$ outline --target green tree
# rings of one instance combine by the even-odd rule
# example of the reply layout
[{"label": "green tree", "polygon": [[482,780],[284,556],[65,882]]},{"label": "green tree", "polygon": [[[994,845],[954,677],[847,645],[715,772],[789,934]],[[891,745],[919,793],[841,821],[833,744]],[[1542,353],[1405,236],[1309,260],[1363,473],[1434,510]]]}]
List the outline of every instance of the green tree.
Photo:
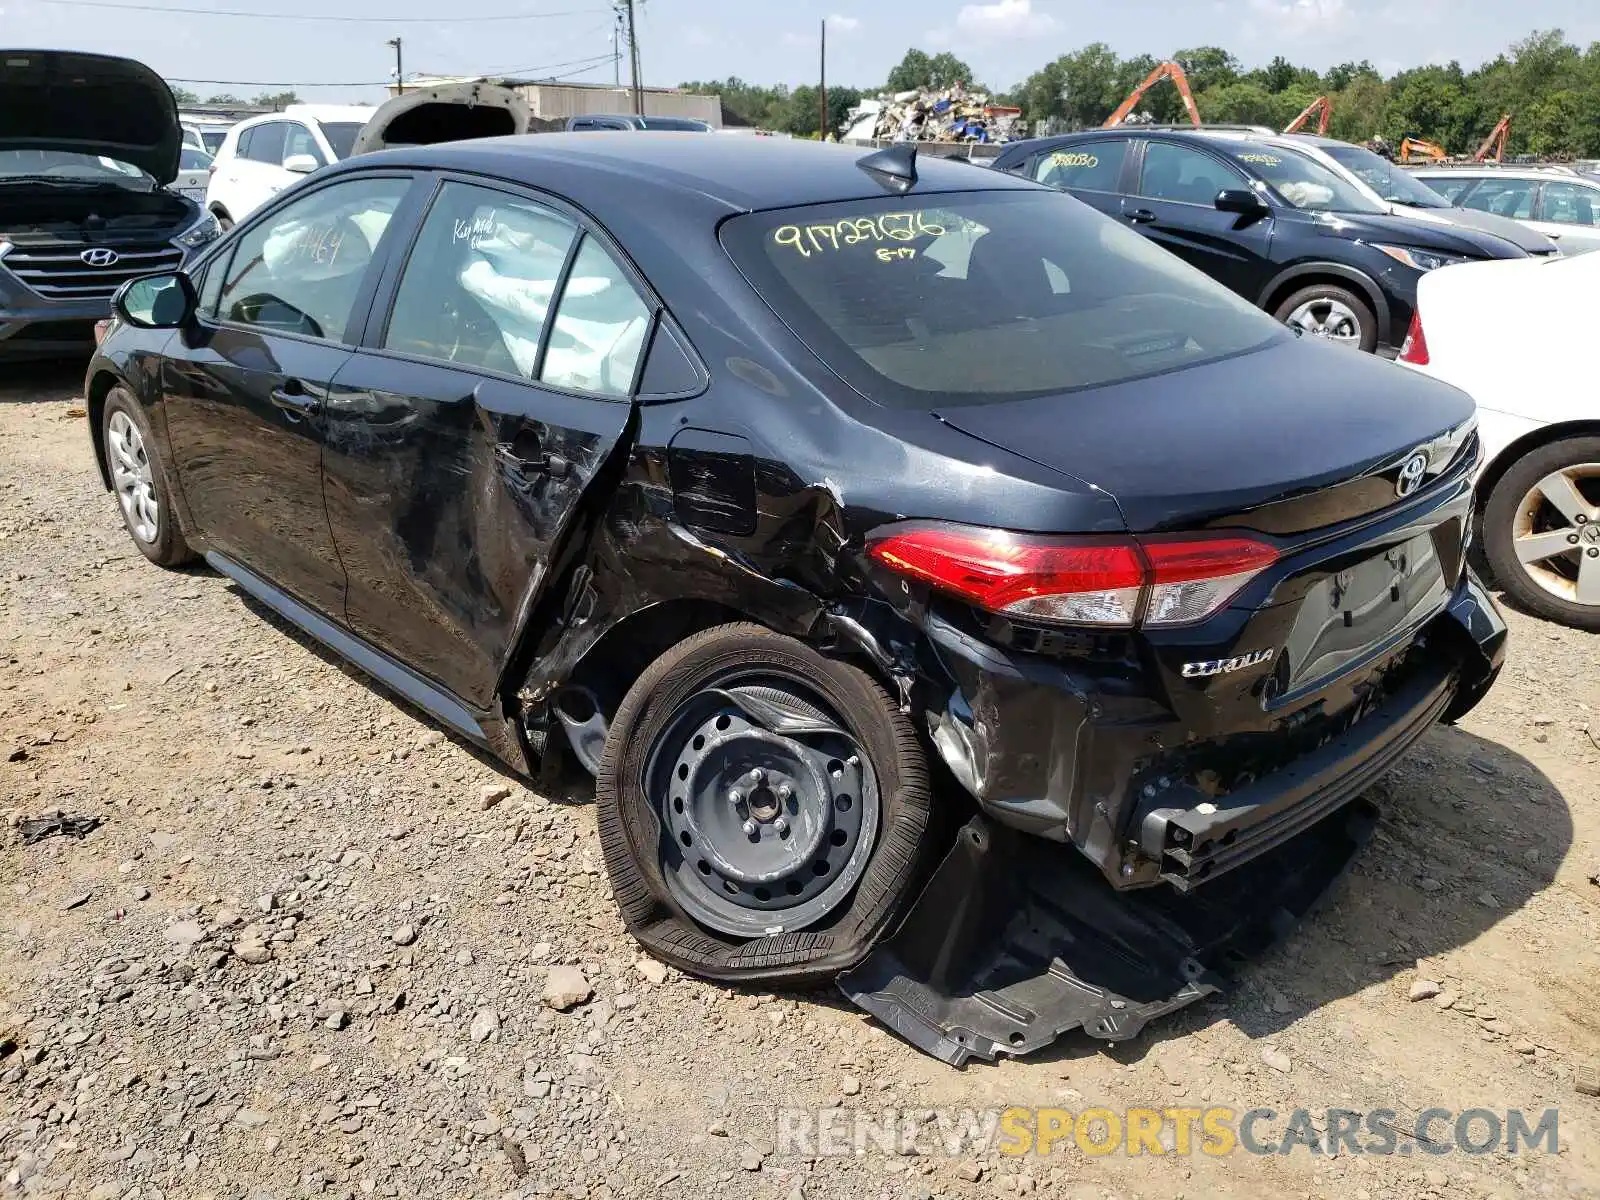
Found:
[{"label": "green tree", "polygon": [[176,102],[180,106],[191,105],[199,102],[199,96],[192,91],[176,85],[168,84]]},{"label": "green tree", "polygon": [[206,101],[208,105],[231,106],[242,106],[245,102],[240,98],[230,93],[221,93],[210,96]]},{"label": "green tree", "polygon": [[1219,47],[1204,46],[1177,51],[1172,58],[1183,68],[1193,90],[1198,92],[1234,82],[1240,74],[1240,63],[1234,55]]},{"label": "green tree", "polygon": [[1102,124],[1131,88],[1122,87],[1122,62],[1107,44],[1096,42],[1056,60],[1060,70],[1062,96],[1059,115],[1065,117],[1075,128],[1090,128]]},{"label": "green tree", "polygon": [[899,64],[891,70],[885,88],[890,92],[902,92],[931,86],[932,68],[932,60],[922,49],[910,48]]},{"label": "green tree", "polygon": [[1382,77],[1370,61],[1365,59],[1358,63],[1348,61],[1330,69],[1323,78],[1325,91],[1329,93],[1347,91],[1357,80],[1366,79],[1382,82]]},{"label": "green tree", "polygon": [[927,86],[937,90],[946,89],[958,83],[968,87],[973,83],[974,77],[972,67],[949,52],[940,52],[929,61],[929,81]]},{"label": "green tree", "polygon": [[1438,142],[1453,153],[1473,148],[1490,127],[1481,120],[1482,106],[1469,92],[1459,63],[1452,63],[1444,67],[1430,66],[1401,73],[1391,83],[1391,94],[1382,117],[1383,133],[1394,143],[1407,136],[1421,136]]},{"label": "green tree", "polygon": [[299,103],[299,98],[293,90],[275,93],[260,93],[252,101],[252,105],[280,110],[290,105]]},{"label": "green tree", "polygon": [[1355,75],[1344,89],[1331,94],[1332,108],[1329,131],[1330,135],[1339,139],[1358,143],[1368,141],[1382,130],[1384,113],[1390,97],[1390,87],[1375,73]]}]

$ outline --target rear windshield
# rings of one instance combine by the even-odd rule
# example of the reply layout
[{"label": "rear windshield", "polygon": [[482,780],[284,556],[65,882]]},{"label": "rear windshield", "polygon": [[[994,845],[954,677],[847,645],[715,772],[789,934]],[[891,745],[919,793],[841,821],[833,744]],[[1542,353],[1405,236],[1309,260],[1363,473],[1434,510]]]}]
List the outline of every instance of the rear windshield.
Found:
[{"label": "rear windshield", "polygon": [[750,214],[725,223],[722,238],[730,254],[772,307],[825,362],[871,400],[889,406],[920,409],[1011,400],[1116,383],[1232,356],[1288,335],[1268,316],[1172,255],[1065,194],[1043,191],[963,192],[871,200]]}]

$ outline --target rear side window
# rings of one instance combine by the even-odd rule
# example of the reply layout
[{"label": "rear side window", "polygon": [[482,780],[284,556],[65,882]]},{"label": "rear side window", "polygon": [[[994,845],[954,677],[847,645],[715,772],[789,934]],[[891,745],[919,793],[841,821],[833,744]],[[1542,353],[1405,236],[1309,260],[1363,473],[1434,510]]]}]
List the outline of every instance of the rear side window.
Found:
[{"label": "rear side window", "polygon": [[1592,227],[1600,226],[1600,190],[1572,183],[1553,182],[1544,184],[1541,201],[1541,220]]},{"label": "rear side window", "polygon": [[241,155],[248,159],[277,166],[282,163],[285,129],[285,122],[277,121],[258,126],[247,132],[248,144],[242,143]]},{"label": "rear side window", "polygon": [[1036,181],[1058,188],[1115,192],[1119,190],[1119,180],[1125,156],[1126,140],[1107,141],[1072,144],[1040,155],[1034,164],[1032,174]]},{"label": "rear side window", "polygon": [[1238,354],[1287,336],[1274,320],[1156,245],[1066,195],[1031,190],[957,193],[860,201],[738,216],[723,226],[723,243],[755,288],[821,359],[870,400],[889,406],[922,409],[1005,401],[1121,382]]},{"label": "rear side window", "polygon": [[1485,178],[1463,201],[1464,207],[1514,219],[1528,219],[1532,217],[1537,183],[1531,180],[1496,178]]},{"label": "rear side window", "polygon": [[586,235],[564,287],[540,374],[541,381],[554,386],[617,398],[629,394],[649,326],[649,310],[600,243]]}]

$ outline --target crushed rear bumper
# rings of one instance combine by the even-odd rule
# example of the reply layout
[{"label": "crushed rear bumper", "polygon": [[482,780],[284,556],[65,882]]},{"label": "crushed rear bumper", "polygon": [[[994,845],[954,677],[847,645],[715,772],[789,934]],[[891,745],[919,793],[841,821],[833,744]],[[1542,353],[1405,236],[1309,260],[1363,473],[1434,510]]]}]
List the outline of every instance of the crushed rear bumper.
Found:
[{"label": "crushed rear bumper", "polygon": [[1296,925],[1348,866],[1376,823],[1376,809],[1358,800],[1296,835],[1271,854],[1257,858],[1190,896],[1165,888],[1118,892],[1076,851],[976,817],[961,830],[955,845],[895,934],[838,982],[845,995],[913,1045],[950,1065],[1036,1051],[1076,1028],[1108,1043],[1135,1037],[1148,1022],[1223,990],[1229,963],[1258,954]]}]

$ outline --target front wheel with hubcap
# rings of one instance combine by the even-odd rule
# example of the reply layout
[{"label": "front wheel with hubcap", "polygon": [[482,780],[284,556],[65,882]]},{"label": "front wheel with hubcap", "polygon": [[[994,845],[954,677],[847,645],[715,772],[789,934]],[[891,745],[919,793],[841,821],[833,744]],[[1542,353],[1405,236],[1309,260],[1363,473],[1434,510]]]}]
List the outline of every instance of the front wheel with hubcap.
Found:
[{"label": "front wheel with hubcap", "polygon": [[1537,448],[1516,461],[1493,486],[1483,510],[1484,552],[1497,583],[1522,606],[1552,620],[1588,630],[1600,630],[1600,437],[1574,437]]},{"label": "front wheel with hubcap", "polygon": [[120,386],[109,392],[103,413],[102,435],[107,468],[125,525],[135,545],[152,562],[168,567],[181,565],[194,557],[173,515],[171,501],[149,427],[139,402]]},{"label": "front wheel with hubcap", "polygon": [[1285,299],[1274,312],[1277,319],[1307,335],[1368,352],[1374,351],[1377,343],[1377,322],[1370,305],[1351,290],[1329,284],[1318,284],[1299,290]]},{"label": "front wheel with hubcap", "polygon": [[866,672],[756,625],[733,624],[706,631],[675,646],[638,679],[611,724],[597,777],[601,840],[612,886],[630,931],[653,953],[686,971],[716,979],[802,983],[826,979],[862,958],[905,901],[923,854],[931,792],[923,752],[905,716]]}]

